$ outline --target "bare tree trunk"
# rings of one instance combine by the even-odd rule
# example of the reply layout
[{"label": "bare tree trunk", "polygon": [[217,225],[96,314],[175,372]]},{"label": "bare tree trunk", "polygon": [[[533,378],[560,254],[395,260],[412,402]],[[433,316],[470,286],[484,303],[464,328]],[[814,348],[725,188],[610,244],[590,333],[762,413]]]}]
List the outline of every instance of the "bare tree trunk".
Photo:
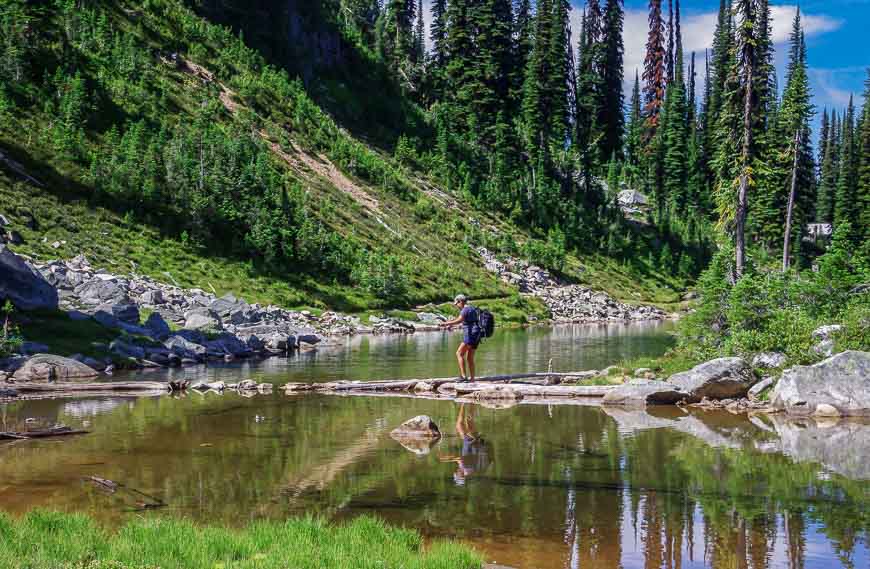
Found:
[{"label": "bare tree trunk", "polygon": [[790,264],[791,229],[796,189],[796,183],[800,137],[800,127],[797,128],[795,136],[795,143],[793,163],[790,191],[787,209],[787,213],[784,240],[782,263],[782,273],[786,272],[789,268]]}]

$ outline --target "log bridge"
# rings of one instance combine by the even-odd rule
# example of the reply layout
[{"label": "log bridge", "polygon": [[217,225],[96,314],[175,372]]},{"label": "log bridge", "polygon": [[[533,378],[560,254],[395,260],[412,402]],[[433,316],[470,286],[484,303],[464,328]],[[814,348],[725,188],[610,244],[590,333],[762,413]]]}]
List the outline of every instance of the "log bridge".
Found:
[{"label": "log bridge", "polygon": [[551,372],[543,372],[487,376],[478,378],[473,382],[458,382],[455,377],[400,380],[360,381],[344,381],[321,383],[288,383],[282,387],[287,394],[308,393],[345,394],[349,395],[382,394],[431,396],[433,394],[482,400],[520,400],[527,397],[564,398],[599,398],[604,396],[616,387],[608,385],[598,386],[565,385],[564,383],[590,379],[600,374],[596,371],[563,373]]}]

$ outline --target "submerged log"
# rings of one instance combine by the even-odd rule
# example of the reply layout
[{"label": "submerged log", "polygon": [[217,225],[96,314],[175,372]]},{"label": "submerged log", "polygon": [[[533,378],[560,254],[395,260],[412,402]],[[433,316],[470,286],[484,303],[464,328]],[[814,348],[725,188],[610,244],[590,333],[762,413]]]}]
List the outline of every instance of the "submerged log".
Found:
[{"label": "submerged log", "polygon": [[75,430],[68,427],[57,427],[49,429],[36,431],[12,432],[0,432],[0,440],[16,440],[53,437],[58,436],[63,436],[84,434],[88,434],[90,431],[82,430]]},{"label": "submerged log", "polygon": [[51,393],[74,392],[114,392],[155,391],[172,391],[173,387],[167,383],[139,381],[133,382],[74,383],[68,382],[18,382],[11,384],[15,390],[22,394],[29,393]]}]

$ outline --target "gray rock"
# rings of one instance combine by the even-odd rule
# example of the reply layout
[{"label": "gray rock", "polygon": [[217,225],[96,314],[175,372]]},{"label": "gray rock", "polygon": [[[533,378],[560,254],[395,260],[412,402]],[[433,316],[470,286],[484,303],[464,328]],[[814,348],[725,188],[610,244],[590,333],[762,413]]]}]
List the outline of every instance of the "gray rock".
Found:
[{"label": "gray rock", "polygon": [[43,275],[34,269],[19,256],[14,253],[4,245],[0,245],[0,300],[8,299],[13,305],[22,310],[56,309],[58,305],[58,294],[56,289],[47,282]]},{"label": "gray rock", "polygon": [[105,327],[109,328],[116,329],[120,327],[120,321],[110,312],[103,310],[99,310],[93,315],[93,319]]},{"label": "gray rock", "polygon": [[104,362],[91,357],[84,357],[81,361],[86,365],[98,371],[103,371],[107,368],[107,364]]},{"label": "gray rock", "polygon": [[141,360],[146,357],[146,353],[145,348],[128,342],[121,339],[116,339],[110,343],[109,347],[110,351],[123,357],[127,357]]},{"label": "gray rock", "polygon": [[12,398],[18,396],[18,391],[14,389],[8,388],[4,388],[0,387],[0,398]]},{"label": "gray rock", "polygon": [[126,333],[132,336],[141,336],[152,337],[152,331],[146,327],[136,324],[132,324],[124,322],[119,322],[119,328]]},{"label": "gray rock", "polygon": [[842,325],[826,325],[818,328],[812,332],[812,339],[819,341],[831,340],[835,334],[841,331],[843,327]]},{"label": "gray rock", "polygon": [[155,305],[153,306],[164,304],[165,302],[162,291],[158,289],[153,289],[147,291],[140,296],[140,300],[144,303],[150,305]]},{"label": "gray rock", "polygon": [[227,294],[220,298],[216,299],[210,303],[209,308],[219,315],[222,316],[227,316],[232,312],[240,309],[244,306],[231,294]]},{"label": "gray rock", "polygon": [[757,380],[751,368],[743,358],[733,357],[725,357],[712,360],[699,365],[688,371],[676,374],[669,378],[669,382],[689,394],[691,400],[699,401],[703,398],[718,399],[738,398],[745,397],[748,391]]},{"label": "gray rock", "polygon": [[776,409],[783,410],[792,415],[806,416],[810,415],[823,416],[870,416],[870,352],[848,351],[836,355],[812,366],[796,366],[784,371],[771,396],[771,405]]},{"label": "gray rock", "polygon": [[776,379],[772,377],[766,377],[761,381],[757,383],[750,388],[746,396],[752,401],[758,400],[761,393],[776,382]]},{"label": "gray rock", "polygon": [[94,377],[98,375],[97,371],[82,363],[69,358],[48,354],[38,354],[28,359],[14,374],[13,378],[17,381],[72,381]]},{"label": "gray rock", "polygon": [[262,351],[265,347],[265,343],[256,335],[250,335],[239,337],[247,346],[251,351],[258,352]]},{"label": "gray rock", "polygon": [[125,290],[117,281],[95,278],[75,288],[74,292],[82,303],[95,305],[121,303],[128,300]]},{"label": "gray rock", "polygon": [[834,351],[835,345],[834,340],[830,339],[824,339],[818,343],[813,346],[813,352],[821,356],[828,357],[832,356]]},{"label": "gray rock", "polygon": [[756,368],[768,369],[775,368],[779,368],[785,365],[787,361],[787,356],[780,352],[763,352],[755,355],[752,360],[752,366]]},{"label": "gray rock", "polygon": [[91,315],[85,313],[77,310],[71,310],[67,312],[67,316],[72,320],[77,321],[81,321],[91,319]]},{"label": "gray rock", "polygon": [[192,330],[218,330],[223,329],[219,315],[210,309],[206,308],[195,308],[185,313],[185,328]]},{"label": "gray rock", "polygon": [[310,345],[315,345],[321,342],[323,340],[315,334],[309,334],[303,333],[297,335],[296,338],[297,343],[302,343]]},{"label": "gray rock", "polygon": [[195,361],[200,361],[205,358],[208,349],[204,346],[193,342],[180,335],[176,334],[167,339],[163,344],[166,348],[183,359],[187,359]]},{"label": "gray rock", "polygon": [[168,337],[171,333],[171,328],[160,313],[155,312],[150,314],[145,323],[145,327],[151,332],[152,337],[162,340]]},{"label": "gray rock", "polygon": [[214,339],[206,342],[205,345],[208,350],[209,354],[223,355],[228,354],[237,357],[250,355],[251,352],[246,343],[241,340],[232,334],[225,332]]},{"label": "gray rock", "polygon": [[603,405],[623,406],[670,405],[687,399],[690,395],[678,387],[673,385],[668,382],[647,380],[636,380],[620,385],[606,394],[602,401]]},{"label": "gray rock", "polygon": [[413,438],[432,439],[441,437],[440,430],[435,422],[427,415],[419,415],[404,422],[390,433],[393,438],[406,439]]},{"label": "gray rock", "polygon": [[[140,314],[137,305],[131,302],[124,302],[111,305],[107,311],[110,311],[112,315],[116,317],[119,321],[132,324],[138,324],[140,320]],[[100,309],[106,310],[106,308],[100,307]]]},{"label": "gray rock", "polygon": [[296,337],[293,335],[289,335],[276,332],[265,338],[265,347],[270,350],[275,351],[289,351],[296,347]]},{"label": "gray rock", "polygon": [[245,391],[256,390],[258,386],[257,382],[250,380],[243,380],[237,384],[237,389],[241,391]]},{"label": "gray rock", "polygon": [[445,321],[447,319],[439,314],[431,313],[421,312],[416,314],[419,321],[424,323],[431,324],[438,324]]}]

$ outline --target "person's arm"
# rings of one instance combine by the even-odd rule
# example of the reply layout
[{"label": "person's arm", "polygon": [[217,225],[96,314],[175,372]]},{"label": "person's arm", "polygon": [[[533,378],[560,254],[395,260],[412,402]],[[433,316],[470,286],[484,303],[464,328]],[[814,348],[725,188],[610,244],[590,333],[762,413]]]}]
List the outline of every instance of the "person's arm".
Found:
[{"label": "person's arm", "polygon": [[441,324],[441,327],[448,328],[455,325],[460,324],[464,322],[464,316],[462,312],[460,312],[459,316],[451,320],[445,322]]}]

